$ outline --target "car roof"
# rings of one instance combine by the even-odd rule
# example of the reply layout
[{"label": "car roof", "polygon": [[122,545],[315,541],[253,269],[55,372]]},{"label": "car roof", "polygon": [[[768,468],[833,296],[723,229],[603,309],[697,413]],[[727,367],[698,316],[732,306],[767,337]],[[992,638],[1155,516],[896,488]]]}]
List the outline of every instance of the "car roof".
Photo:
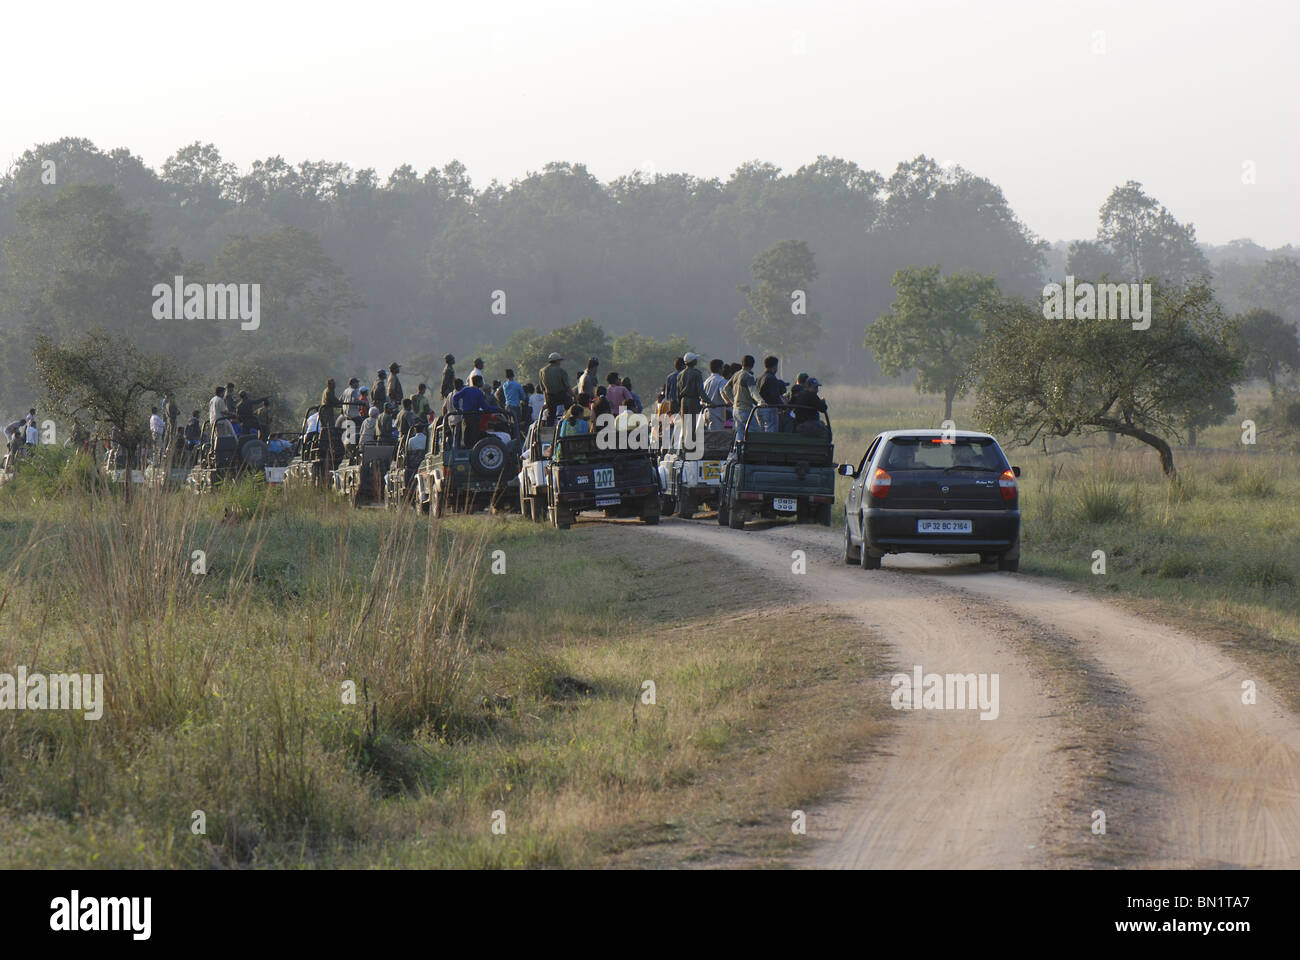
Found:
[{"label": "car roof", "polygon": [[959,430],[947,431],[941,429],[928,428],[906,429],[884,431],[879,435],[885,440],[900,436],[932,437],[939,436],[948,436],[968,438],[978,438],[990,440],[995,440],[990,434],[984,432]]}]

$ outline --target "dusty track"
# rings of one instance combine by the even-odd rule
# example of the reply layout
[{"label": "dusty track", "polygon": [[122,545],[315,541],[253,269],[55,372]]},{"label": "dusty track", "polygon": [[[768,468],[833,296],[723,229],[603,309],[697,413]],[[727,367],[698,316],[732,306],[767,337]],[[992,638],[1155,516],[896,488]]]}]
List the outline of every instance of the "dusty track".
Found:
[{"label": "dusty track", "polygon": [[[709,547],[766,573],[773,597],[796,603],[821,602],[857,619],[889,644],[895,660],[872,688],[888,701],[889,675],[921,665],[927,673],[1000,674],[1000,716],[982,721],[974,710],[899,710],[895,733],[882,751],[854,768],[848,797],[811,812],[808,836],[817,841],[806,866],[871,868],[1087,866],[1300,867],[1300,724],[1259,681],[1206,640],[1145,620],[1093,597],[1036,578],[992,572],[967,558],[887,557],[881,572],[843,565],[840,531],[811,526],[752,525],[743,535],[717,526],[712,520],[667,520],[644,535],[678,538]],[[1107,835],[1093,834],[1090,815],[1097,807],[1107,814]],[[1242,704],[1242,681],[1257,681],[1257,704]],[[793,550],[806,551],[807,574],[792,573]]]}]

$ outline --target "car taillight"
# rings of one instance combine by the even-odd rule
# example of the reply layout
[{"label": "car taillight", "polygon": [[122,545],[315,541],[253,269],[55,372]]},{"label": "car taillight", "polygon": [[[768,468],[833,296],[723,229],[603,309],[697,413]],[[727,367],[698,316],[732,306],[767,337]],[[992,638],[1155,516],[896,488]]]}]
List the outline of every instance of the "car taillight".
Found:
[{"label": "car taillight", "polygon": [[1016,479],[1012,470],[1006,469],[1001,475],[998,481],[1002,496],[1004,500],[1012,500],[1016,498],[1018,494],[1018,488]]},{"label": "car taillight", "polygon": [[868,488],[869,494],[873,497],[883,499],[887,494],[892,483],[892,479],[888,473],[881,468],[876,468],[874,472]]}]

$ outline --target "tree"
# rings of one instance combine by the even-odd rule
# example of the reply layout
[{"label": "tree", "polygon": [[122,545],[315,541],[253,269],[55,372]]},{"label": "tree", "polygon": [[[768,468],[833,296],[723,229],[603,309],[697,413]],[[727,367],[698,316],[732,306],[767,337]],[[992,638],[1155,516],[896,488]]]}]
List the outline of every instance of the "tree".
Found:
[{"label": "tree", "polygon": [[1102,274],[1091,272],[1115,264],[1120,276],[1139,281],[1153,277],[1166,284],[1187,285],[1209,276],[1212,268],[1197,244],[1194,226],[1180,223],[1155,199],[1146,195],[1140,182],[1130,181],[1115,188],[1100,209],[1096,245],[1080,244],[1072,249],[1068,270],[1073,275],[1093,280],[1099,279]]},{"label": "tree", "polygon": [[969,366],[984,332],[979,313],[980,304],[999,293],[994,277],[968,273],[958,273],[942,277],[939,265],[922,268],[909,267],[895,273],[892,284],[897,293],[891,309],[868,327],[865,343],[874,353],[882,372],[890,376],[897,376],[908,370],[917,370],[917,392],[944,394],[944,420],[951,419],[954,399],[964,393]]},{"label": "tree", "polygon": [[1289,257],[1278,257],[1267,260],[1248,284],[1245,297],[1253,306],[1273,311],[1293,323],[1300,323],[1300,260]]},{"label": "tree", "polygon": [[743,336],[761,350],[787,357],[804,355],[822,335],[820,315],[807,309],[810,285],[817,275],[813,254],[804,241],[785,240],[758,254],[750,267],[755,286],[744,285],[738,288],[748,299],[749,308],[738,315],[737,324]]},{"label": "tree", "polygon": [[689,349],[688,341],[684,336],[673,335],[664,343],[635,332],[614,339],[612,347],[612,364],[606,369],[611,369],[630,379],[634,387],[645,402],[652,400],[668,374],[674,367],[675,358],[683,356]]},{"label": "tree", "polygon": [[[150,440],[150,407],[158,404],[158,398],[174,393],[184,378],[171,357],[140,352],[127,337],[96,328],[62,344],[45,334],[38,334],[33,352],[36,371],[45,391],[45,403],[52,411],[70,421],[86,413],[98,424],[109,429],[110,435],[126,453],[128,468],[136,463],[138,451]],[[125,484],[128,498],[133,484]]]},{"label": "tree", "polygon": [[1282,372],[1300,370],[1300,338],[1297,334],[1297,329],[1272,310],[1253,309],[1240,316],[1237,325],[1241,353],[1244,359],[1244,372],[1246,376],[1263,378],[1268,382],[1272,398],[1278,398],[1277,381]]},{"label": "tree", "polygon": [[1163,473],[1172,480],[1176,476],[1169,436],[1178,437],[1178,429],[1192,417],[1204,421],[1204,411],[1215,406],[1223,417],[1236,407],[1222,408],[1222,399],[1241,376],[1241,365],[1210,286],[1201,283],[1184,288],[1156,284],[1150,329],[1135,332],[1127,320],[1047,319],[1040,308],[1021,302],[1000,304],[973,365],[977,379],[975,417],[982,427],[1023,445],[1058,437],[1109,431],[1139,440],[1157,450]]}]

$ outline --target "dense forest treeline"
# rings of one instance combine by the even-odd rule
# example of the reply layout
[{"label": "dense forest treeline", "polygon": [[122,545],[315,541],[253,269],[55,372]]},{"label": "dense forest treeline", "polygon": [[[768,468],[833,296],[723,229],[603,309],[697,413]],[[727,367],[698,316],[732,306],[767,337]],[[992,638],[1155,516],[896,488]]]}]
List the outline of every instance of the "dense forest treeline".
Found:
[{"label": "dense forest treeline", "polygon": [[[866,382],[880,376],[862,342],[866,326],[891,307],[895,271],[918,264],[992,275],[1005,293],[1034,299],[1045,281],[1071,268],[1091,276],[1137,271],[1175,281],[1209,273],[1226,310],[1266,306],[1297,322],[1296,250],[1266,251],[1247,242],[1216,250],[1198,244],[1193,231],[1128,183],[1105,201],[1097,239],[1049,246],[1017,217],[997,185],[960,167],[942,168],[924,155],[902,163],[887,176],[826,155],[788,174],[762,161],[743,164],[725,181],[674,173],[647,178],[636,172],[602,184],[580,164],[554,163],[513,182],[477,188],[458,161],[421,174],[406,164],[385,177],[336,162],[289,162],[274,156],[240,172],[211,145],[191,143],[154,170],[126,149],[101,150],[87,140],[68,138],[24,152],[0,181],[0,402],[8,410],[36,395],[29,352],[37,333],[61,338],[93,326],[122,331],[216,382],[251,364],[282,377],[289,390],[304,390],[327,374],[366,375],[395,358],[418,377],[433,375],[444,353],[511,358],[506,346],[589,317],[613,341],[629,356],[646,354],[647,339],[728,357],[788,343],[798,362],[831,382]],[[261,324],[251,332],[226,319],[155,320],[152,289],[176,276],[194,283],[261,283]],[[801,336],[756,344],[740,330],[763,330],[754,314],[759,292],[780,288],[782,250],[806,278],[807,315],[791,319]],[[1141,212],[1146,246],[1106,233],[1107,209],[1116,224]]]}]

